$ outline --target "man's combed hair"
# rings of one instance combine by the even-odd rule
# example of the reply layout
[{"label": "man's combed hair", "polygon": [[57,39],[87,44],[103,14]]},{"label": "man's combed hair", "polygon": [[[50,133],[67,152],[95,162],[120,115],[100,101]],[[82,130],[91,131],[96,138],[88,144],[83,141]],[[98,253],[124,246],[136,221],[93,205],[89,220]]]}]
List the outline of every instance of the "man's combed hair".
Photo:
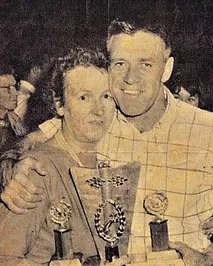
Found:
[{"label": "man's combed hair", "polygon": [[108,28],[108,47],[109,45],[109,40],[110,40],[112,36],[117,35],[123,33],[130,35],[132,35],[138,31],[142,31],[158,35],[164,42],[166,47],[166,49],[171,49],[170,38],[166,28],[165,25],[155,22],[153,22],[149,24],[124,21],[117,19],[111,22]]},{"label": "man's combed hair", "polygon": [[43,77],[40,81],[40,87],[42,88],[44,101],[46,102],[49,107],[50,111],[53,115],[56,115],[55,102],[56,100],[60,102],[63,107],[64,103],[64,78],[67,72],[78,66],[93,66],[107,70],[108,66],[108,62],[104,54],[99,50],[94,51],[82,48],[76,48],[70,50],[66,56],[60,57],[54,60],[46,73],[44,73]]}]

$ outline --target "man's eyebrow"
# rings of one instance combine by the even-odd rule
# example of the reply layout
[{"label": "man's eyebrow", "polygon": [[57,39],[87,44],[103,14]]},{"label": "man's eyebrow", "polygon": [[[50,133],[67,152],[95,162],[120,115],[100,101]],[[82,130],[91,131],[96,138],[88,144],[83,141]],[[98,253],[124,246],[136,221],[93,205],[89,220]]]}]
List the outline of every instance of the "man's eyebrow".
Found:
[{"label": "man's eyebrow", "polygon": [[152,62],[157,61],[153,58],[151,57],[149,58],[141,58],[140,57],[139,62],[143,62],[152,61]]},{"label": "man's eyebrow", "polygon": [[121,57],[116,57],[118,58],[113,58],[112,57],[111,62],[118,61],[127,61],[127,60]]}]

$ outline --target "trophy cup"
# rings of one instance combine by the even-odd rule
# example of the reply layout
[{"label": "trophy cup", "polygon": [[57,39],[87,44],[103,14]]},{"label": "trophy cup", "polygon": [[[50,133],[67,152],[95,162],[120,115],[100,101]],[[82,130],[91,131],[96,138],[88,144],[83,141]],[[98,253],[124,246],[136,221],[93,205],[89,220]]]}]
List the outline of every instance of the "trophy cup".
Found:
[{"label": "trophy cup", "polygon": [[63,198],[62,200],[52,205],[50,209],[49,214],[50,222],[51,220],[54,225],[55,229],[54,231],[55,245],[55,253],[51,261],[50,266],[80,266],[81,264],[79,260],[73,258],[73,253],[71,235],[71,228],[69,224],[69,219],[71,218],[72,212],[71,207]]},{"label": "trophy cup", "polygon": [[165,193],[160,191],[157,191],[147,196],[144,200],[144,208],[147,213],[155,216],[154,220],[149,223],[150,229],[152,247],[150,251],[147,252],[147,262],[141,265],[148,266],[162,266],[160,265],[169,266],[183,266],[184,264],[182,260],[179,257],[178,253],[174,250],[169,249],[168,244],[169,240],[168,235],[168,221],[162,218],[168,206],[168,199]]}]

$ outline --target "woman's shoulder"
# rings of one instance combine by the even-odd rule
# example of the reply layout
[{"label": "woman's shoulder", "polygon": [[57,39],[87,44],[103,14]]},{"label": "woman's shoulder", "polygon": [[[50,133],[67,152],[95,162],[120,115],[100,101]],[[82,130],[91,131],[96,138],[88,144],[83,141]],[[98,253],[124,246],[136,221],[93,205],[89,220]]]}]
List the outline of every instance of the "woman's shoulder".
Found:
[{"label": "woman's shoulder", "polygon": [[33,158],[41,162],[45,167],[49,165],[47,164],[61,164],[65,165],[67,164],[70,166],[78,166],[78,164],[74,158],[67,152],[61,149],[50,145],[45,143],[36,143],[32,149],[26,153],[22,155],[22,158],[29,157]]}]

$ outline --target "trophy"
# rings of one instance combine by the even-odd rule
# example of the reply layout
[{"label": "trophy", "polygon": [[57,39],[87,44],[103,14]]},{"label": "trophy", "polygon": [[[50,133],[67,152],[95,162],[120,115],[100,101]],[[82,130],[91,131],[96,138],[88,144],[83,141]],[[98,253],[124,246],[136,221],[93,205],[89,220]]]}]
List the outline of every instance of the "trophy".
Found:
[{"label": "trophy", "polygon": [[[117,201],[112,199],[112,191],[111,187],[113,183],[108,179],[111,175],[111,170],[109,165],[105,164],[101,164],[99,167],[100,176],[101,182],[101,186],[102,202],[97,209],[94,221],[96,230],[100,238],[101,238],[106,242],[105,249],[105,255],[106,263],[111,262],[118,258],[119,258],[119,254],[118,241],[122,235],[124,231],[126,223],[126,219],[124,211],[122,206]],[[103,218],[103,223],[101,222],[101,218]]]},{"label": "trophy", "polygon": [[151,240],[152,247],[150,251],[147,252],[147,262],[142,264],[144,266],[162,266],[160,265],[168,266],[172,265],[173,266],[180,266],[184,265],[183,261],[179,257],[178,253],[174,250],[169,249],[169,245],[168,244],[169,240],[168,235],[168,221],[162,218],[165,212],[168,207],[168,199],[165,192],[157,191],[145,197],[144,202],[144,208],[147,213],[155,216],[154,220],[149,223],[150,228]]},{"label": "trophy", "polygon": [[58,202],[53,204],[50,209],[49,214],[50,221],[54,224],[54,228],[55,228],[54,232],[55,244],[55,253],[52,258],[50,265],[51,266],[80,266],[81,264],[79,260],[73,258],[73,253],[71,237],[71,227],[69,223],[69,219],[71,218],[72,214],[71,206],[64,200],[66,199],[63,199]]},{"label": "trophy", "polygon": [[75,182],[77,191],[93,237],[100,258],[103,262],[107,263],[115,261],[120,257],[126,256],[128,251],[129,237],[131,233],[132,217],[133,217],[136,194],[140,172],[141,163],[134,162],[116,167],[110,167],[110,162],[103,161],[105,162],[99,162],[98,167],[94,169],[82,168],[77,167],[72,169],[73,179]]},{"label": "trophy", "polygon": [[151,239],[152,243],[152,251],[161,251],[168,250],[168,229],[167,220],[164,220],[162,216],[166,210],[168,206],[168,199],[165,193],[163,192],[156,192],[151,195],[147,196],[144,200],[144,208],[148,214],[150,214],[155,216],[154,220],[150,222],[149,226],[150,226]]}]

